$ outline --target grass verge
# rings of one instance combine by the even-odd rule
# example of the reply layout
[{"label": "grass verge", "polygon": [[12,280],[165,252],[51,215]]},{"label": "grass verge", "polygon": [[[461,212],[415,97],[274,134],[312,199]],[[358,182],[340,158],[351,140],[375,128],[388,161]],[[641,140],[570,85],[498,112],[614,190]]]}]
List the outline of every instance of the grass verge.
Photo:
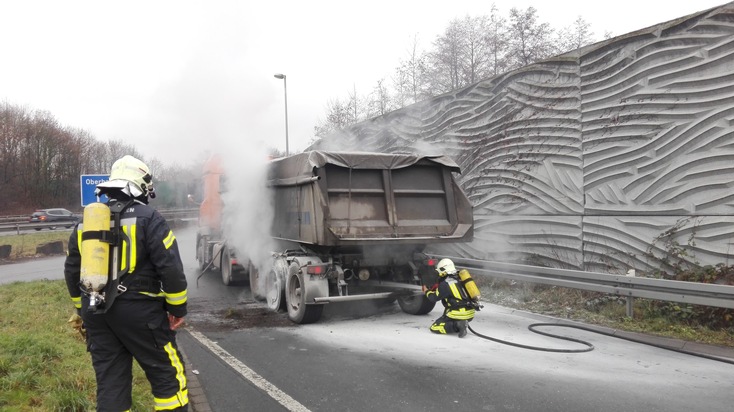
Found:
[{"label": "grass verge", "polygon": [[36,249],[39,245],[55,241],[63,241],[65,251],[68,246],[68,241],[72,231],[66,230],[64,231],[40,231],[36,233],[32,233],[15,235],[9,235],[0,237],[0,245],[11,245],[10,260],[21,259],[36,256]]},{"label": "grass verge", "polygon": [[[46,281],[18,282],[0,286],[0,410],[9,412],[44,411],[81,412],[95,410],[96,385],[91,360],[84,341],[66,322],[74,312],[64,281]],[[153,400],[148,383],[142,369],[135,363],[133,383],[133,411],[153,410]]]}]

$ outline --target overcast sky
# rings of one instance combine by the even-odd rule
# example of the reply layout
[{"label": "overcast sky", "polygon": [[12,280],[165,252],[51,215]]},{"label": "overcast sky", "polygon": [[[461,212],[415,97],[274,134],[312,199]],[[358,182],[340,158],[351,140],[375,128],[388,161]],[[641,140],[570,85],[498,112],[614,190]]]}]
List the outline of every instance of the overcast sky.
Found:
[{"label": "overcast sky", "polygon": [[[491,0],[391,0],[351,1],[303,0],[259,1],[237,0],[187,1],[153,1],[0,0],[0,34],[3,44],[0,56],[0,101],[51,112],[62,125],[86,129],[99,140],[118,139],[135,145],[146,158],[185,165],[207,151],[240,151],[263,142],[284,151],[285,147],[284,83],[272,75],[283,72],[287,77],[289,140],[291,153],[307,147],[316,124],[323,119],[328,101],[345,98],[354,88],[360,96],[368,93],[380,78],[389,79],[400,59],[406,57],[415,35],[426,50],[453,18],[490,14]],[[619,35],[726,3],[721,0],[646,0],[586,1],[496,0],[501,15],[508,16],[510,7],[536,7],[541,21],[558,28],[570,25],[579,15],[589,22],[598,40],[607,32]]]}]

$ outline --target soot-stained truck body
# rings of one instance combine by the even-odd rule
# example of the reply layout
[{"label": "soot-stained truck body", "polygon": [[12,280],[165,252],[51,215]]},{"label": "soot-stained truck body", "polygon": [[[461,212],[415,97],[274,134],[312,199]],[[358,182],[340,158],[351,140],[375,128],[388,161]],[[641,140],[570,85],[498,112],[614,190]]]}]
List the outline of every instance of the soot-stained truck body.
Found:
[{"label": "soot-stained truck body", "polygon": [[201,265],[214,255],[225,256],[232,262],[219,263],[226,284],[226,272],[241,267],[249,276],[252,293],[255,298],[264,299],[272,310],[287,310],[289,319],[296,323],[310,323],[319,320],[324,305],[331,302],[369,299],[396,300],[405,313],[422,314],[430,312],[435,306],[420,293],[421,285],[432,285],[436,281],[435,263],[424,252],[428,244],[471,241],[473,233],[472,207],[453,176],[460,171],[455,162],[444,156],[347,152],[311,151],[272,161],[269,166],[267,185],[271,193],[274,215],[270,233],[276,247],[269,267],[255,268],[243,262],[237,252],[228,248],[225,241],[198,236],[197,255]]}]

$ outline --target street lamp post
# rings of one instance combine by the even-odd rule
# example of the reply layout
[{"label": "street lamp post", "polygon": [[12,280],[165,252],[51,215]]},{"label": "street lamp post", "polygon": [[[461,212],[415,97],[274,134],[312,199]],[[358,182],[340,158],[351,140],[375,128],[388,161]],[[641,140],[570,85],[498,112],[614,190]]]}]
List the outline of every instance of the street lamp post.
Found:
[{"label": "street lamp post", "polygon": [[289,155],[288,122],[287,96],[287,86],[286,75],[278,73],[274,75],[275,78],[284,80],[284,87],[285,109],[285,124],[286,144],[285,153],[287,157]]}]

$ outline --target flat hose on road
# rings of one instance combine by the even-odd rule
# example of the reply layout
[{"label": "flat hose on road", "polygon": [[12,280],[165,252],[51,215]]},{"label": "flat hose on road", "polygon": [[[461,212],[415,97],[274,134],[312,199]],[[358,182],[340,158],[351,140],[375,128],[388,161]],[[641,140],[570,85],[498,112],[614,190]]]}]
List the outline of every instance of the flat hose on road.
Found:
[{"label": "flat hose on road", "polygon": [[612,333],[578,325],[550,323],[535,323],[528,326],[528,330],[543,335],[563,340],[579,343],[586,346],[586,348],[578,349],[558,349],[525,345],[490,337],[477,332],[468,325],[468,329],[474,334],[482,338],[506,345],[532,350],[563,353],[579,353],[592,351],[595,347],[588,342],[578,339],[562,336],[540,331],[534,328],[546,326],[572,328],[599,334],[659,348],[698,357],[729,364],[734,364],[734,360],[728,359],[706,354],[653,343],[630,337],[622,336]]},{"label": "flat hose on road", "polygon": [[582,340],[549,333],[536,330],[535,327],[547,326],[576,327],[573,325],[569,325],[549,323],[536,323],[528,326],[529,330],[535,333],[563,340],[579,343],[586,346],[585,348],[577,349],[558,349],[552,348],[531,346],[502,340],[484,335],[477,332],[468,325],[468,329],[474,334],[482,338],[506,345],[532,350],[563,353],[580,353],[592,351],[595,347],[588,342]]}]

